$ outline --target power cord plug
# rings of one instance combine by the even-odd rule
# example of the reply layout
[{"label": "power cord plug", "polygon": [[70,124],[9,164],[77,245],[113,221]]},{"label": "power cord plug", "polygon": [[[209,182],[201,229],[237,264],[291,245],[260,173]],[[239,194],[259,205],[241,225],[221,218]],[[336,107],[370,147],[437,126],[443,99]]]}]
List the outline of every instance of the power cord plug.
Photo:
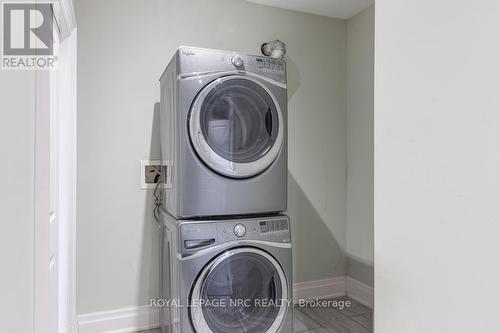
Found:
[{"label": "power cord plug", "polygon": [[161,176],[161,169],[155,177],[154,181],[156,184],[154,191],[154,201],[153,214],[155,219],[158,224],[159,225],[160,225],[159,212],[161,207],[162,201],[161,197],[158,194],[158,192],[161,181],[160,182]]}]

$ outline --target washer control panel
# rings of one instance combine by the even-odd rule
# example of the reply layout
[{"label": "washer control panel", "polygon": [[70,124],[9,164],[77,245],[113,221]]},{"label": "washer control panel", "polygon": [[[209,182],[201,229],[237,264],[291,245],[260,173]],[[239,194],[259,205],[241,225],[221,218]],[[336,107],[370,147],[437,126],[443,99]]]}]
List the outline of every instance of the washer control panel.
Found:
[{"label": "washer control panel", "polygon": [[291,237],[288,217],[284,216],[277,216],[272,218],[268,217],[260,219],[256,218],[252,219],[226,220],[211,221],[181,222],[180,226],[179,243],[182,256],[188,256],[202,250],[216,246],[239,241],[263,241],[275,243],[291,243]]},{"label": "washer control panel", "polygon": [[280,216],[272,219],[269,218],[257,220],[245,220],[229,222],[225,222],[221,221],[216,223],[217,233],[219,242],[228,242],[238,240],[258,240],[274,242],[289,242],[290,240],[289,223],[288,218]]},{"label": "washer control panel", "polygon": [[280,220],[262,221],[259,222],[260,232],[262,233],[273,232],[288,231],[288,221],[283,219]]}]

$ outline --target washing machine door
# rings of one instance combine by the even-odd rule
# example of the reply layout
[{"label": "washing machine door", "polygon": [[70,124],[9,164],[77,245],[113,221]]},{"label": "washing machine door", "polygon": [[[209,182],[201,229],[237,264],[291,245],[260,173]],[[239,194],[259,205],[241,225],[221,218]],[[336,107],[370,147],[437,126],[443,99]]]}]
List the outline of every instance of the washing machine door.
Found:
[{"label": "washing machine door", "polygon": [[236,332],[253,333],[276,333],[282,324],[287,310],[288,288],[286,277],[284,271],[276,260],[266,252],[253,248],[237,248],[224,253],[207,265],[196,280],[191,293],[190,306],[189,310],[191,319],[196,332],[201,333],[232,333]]},{"label": "washing machine door", "polygon": [[232,75],[217,79],[208,84],[197,96],[191,107],[189,122],[189,131],[192,144],[197,154],[205,164],[209,166],[212,170],[226,176],[236,178],[245,178],[254,176],[262,172],[272,164],[279,154],[283,143],[284,124],[281,111],[277,102],[269,89],[257,80],[251,77],[242,75]]}]

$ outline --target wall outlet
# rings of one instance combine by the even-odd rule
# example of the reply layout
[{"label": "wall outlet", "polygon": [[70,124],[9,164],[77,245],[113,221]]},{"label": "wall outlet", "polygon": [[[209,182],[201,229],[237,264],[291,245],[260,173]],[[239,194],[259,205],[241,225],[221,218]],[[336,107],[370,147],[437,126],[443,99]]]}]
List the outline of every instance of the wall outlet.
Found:
[{"label": "wall outlet", "polygon": [[159,188],[164,188],[169,187],[170,172],[169,168],[170,164],[164,161],[152,161],[143,160],[141,163],[141,189],[154,189],[159,182],[160,184]]},{"label": "wall outlet", "polygon": [[165,181],[165,175],[167,170],[167,166],[157,165],[145,165],[144,168],[145,180],[143,181],[147,184],[164,183]]}]

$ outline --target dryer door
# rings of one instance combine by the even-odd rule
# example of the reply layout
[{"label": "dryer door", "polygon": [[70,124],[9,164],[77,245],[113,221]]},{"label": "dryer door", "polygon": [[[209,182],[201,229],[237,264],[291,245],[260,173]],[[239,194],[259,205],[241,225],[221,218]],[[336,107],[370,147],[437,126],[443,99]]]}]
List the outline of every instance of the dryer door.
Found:
[{"label": "dryer door", "polygon": [[270,166],[278,156],[283,142],[284,126],[281,111],[277,102],[270,91],[257,80],[247,76],[239,75],[233,75],[220,78],[210,83],[199,93],[191,107],[189,122],[189,131],[192,144],[196,152],[203,162],[213,170],[223,175],[236,178],[244,178],[253,176],[260,173]]},{"label": "dryer door", "polygon": [[287,281],[283,270],[279,264],[272,256],[265,252],[254,248],[237,248],[223,253],[205,267],[195,282],[191,293],[190,306],[190,316],[196,332],[219,333],[233,332],[256,333],[277,333],[284,320],[287,309],[288,291]]}]

